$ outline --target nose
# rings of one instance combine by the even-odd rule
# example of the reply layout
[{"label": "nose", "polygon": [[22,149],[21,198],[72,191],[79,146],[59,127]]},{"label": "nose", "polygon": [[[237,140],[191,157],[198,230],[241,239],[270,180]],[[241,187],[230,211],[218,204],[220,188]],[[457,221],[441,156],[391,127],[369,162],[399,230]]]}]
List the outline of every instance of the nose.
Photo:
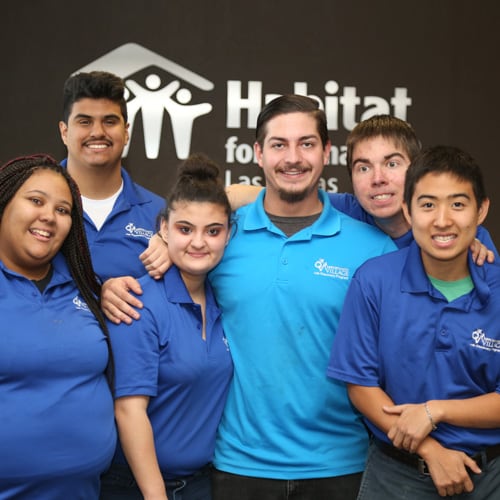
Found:
[{"label": "nose", "polygon": [[372,184],[375,185],[382,185],[387,183],[387,180],[381,167],[382,166],[376,165],[373,169]]},{"label": "nose", "polygon": [[49,204],[45,204],[40,210],[39,219],[44,222],[48,222],[50,223],[54,221],[55,219],[55,211],[54,207],[50,206]]},{"label": "nose", "polygon": [[299,147],[295,146],[291,146],[287,148],[286,155],[286,161],[291,164],[300,163],[301,159],[301,156]]},{"label": "nose", "polygon": [[89,134],[93,137],[101,137],[105,135],[104,130],[104,128],[100,120],[94,120],[92,124],[91,134]]},{"label": "nose", "polygon": [[450,220],[447,208],[445,207],[440,207],[436,212],[434,223],[435,226],[440,228],[448,226],[450,224]]},{"label": "nose", "polygon": [[191,245],[194,249],[195,248],[199,249],[204,247],[205,243],[205,236],[203,231],[196,231],[192,233]]}]

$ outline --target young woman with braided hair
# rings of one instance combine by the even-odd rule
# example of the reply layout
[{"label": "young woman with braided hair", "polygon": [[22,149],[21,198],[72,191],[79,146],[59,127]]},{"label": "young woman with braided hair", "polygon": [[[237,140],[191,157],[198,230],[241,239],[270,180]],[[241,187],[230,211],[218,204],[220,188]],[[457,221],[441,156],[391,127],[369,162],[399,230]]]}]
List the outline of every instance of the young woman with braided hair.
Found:
[{"label": "young woman with braided hair", "polygon": [[97,499],[99,494],[99,476],[110,463],[116,443],[112,398],[107,376],[111,379],[111,354],[106,324],[98,303],[100,287],[93,270],[83,224],[81,201],[77,185],[64,168],[47,155],[34,155],[14,159],[0,168],[0,334],[0,499]]}]

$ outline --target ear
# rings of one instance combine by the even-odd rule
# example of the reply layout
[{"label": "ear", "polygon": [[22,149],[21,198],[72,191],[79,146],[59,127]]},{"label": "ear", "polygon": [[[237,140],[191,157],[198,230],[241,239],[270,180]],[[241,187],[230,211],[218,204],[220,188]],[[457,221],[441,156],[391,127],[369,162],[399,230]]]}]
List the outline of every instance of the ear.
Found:
[{"label": "ear", "polygon": [[477,225],[481,225],[484,221],[485,220],[489,210],[490,202],[489,198],[486,198],[482,203],[478,211],[478,220]]},{"label": "ear", "polygon": [[323,163],[325,166],[329,164],[330,160],[331,145],[331,141],[329,140],[328,140],[324,147],[323,154]]},{"label": "ear", "polygon": [[130,129],[130,123],[126,123],[125,126],[125,145],[127,145],[129,141],[130,137],[129,127]]},{"label": "ear", "polygon": [[225,244],[225,246],[227,246],[230,240],[233,228],[234,227],[230,224],[228,228]]},{"label": "ear", "polygon": [[406,220],[411,227],[411,215],[410,215],[408,207],[405,201],[403,201],[402,206],[403,214]]},{"label": "ear", "polygon": [[263,168],[262,159],[263,154],[262,149],[258,142],[255,142],[254,145],[254,153],[257,160],[258,165],[262,168]]},{"label": "ear", "polygon": [[61,138],[64,144],[67,145],[67,133],[68,129],[67,125],[64,121],[60,121],[59,124],[59,129]]},{"label": "ear", "polygon": [[163,218],[162,217],[160,224],[160,230],[159,230],[161,238],[166,242],[168,241],[168,226],[167,221]]}]

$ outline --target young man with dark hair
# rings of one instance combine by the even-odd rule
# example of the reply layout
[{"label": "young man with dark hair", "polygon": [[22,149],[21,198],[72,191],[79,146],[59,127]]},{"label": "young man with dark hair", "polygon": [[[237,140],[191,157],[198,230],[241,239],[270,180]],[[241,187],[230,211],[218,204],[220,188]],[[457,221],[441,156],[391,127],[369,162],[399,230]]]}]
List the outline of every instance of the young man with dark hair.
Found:
[{"label": "young man with dark hair", "polygon": [[[123,151],[129,139],[127,117],[127,108],[124,94],[125,88],[123,80],[114,74],[98,71],[89,73],[79,73],[68,78],[63,88],[63,119],[59,124],[61,137],[68,150],[68,158],[62,162],[76,181],[81,192],[84,211],[86,232],[96,273],[103,281],[111,277],[129,275],[137,278],[146,272],[145,265],[150,265],[158,258],[164,259],[166,251],[164,243],[156,236],[156,219],[164,204],[163,198],[134,183],[121,164]],[[148,251],[148,246],[152,237],[154,245]]]},{"label": "young man with dark hair", "polygon": [[318,181],[328,160],[330,148],[324,114],[313,99],[302,96],[286,95],[273,100],[262,110],[257,123],[255,153],[266,180],[266,187],[255,202],[238,210],[236,231],[219,266],[211,273],[210,279],[223,314],[223,324],[235,366],[233,381],[219,429],[214,460],[214,500],[282,499],[292,489],[299,500],[356,499],[367,446],[366,431],[346,398],[345,386],[324,376],[329,353],[347,286],[353,271],[368,258],[395,249],[390,239],[375,229],[340,213],[331,206],[325,193],[318,189]]},{"label": "young man with dark hair", "polygon": [[374,436],[358,499],[377,500],[403,497],[409,500],[438,499],[441,495],[481,500],[496,499],[500,486],[500,444],[500,329],[497,324],[500,307],[500,266],[495,263],[478,267],[472,261],[469,249],[475,237],[477,228],[485,219],[489,207],[480,170],[472,158],[457,148],[439,146],[429,149],[414,159],[406,175],[403,210],[413,231],[414,240],[409,247],[369,261],[358,269],[350,285],[331,354],[328,375],[347,383],[350,399],[361,413]]}]

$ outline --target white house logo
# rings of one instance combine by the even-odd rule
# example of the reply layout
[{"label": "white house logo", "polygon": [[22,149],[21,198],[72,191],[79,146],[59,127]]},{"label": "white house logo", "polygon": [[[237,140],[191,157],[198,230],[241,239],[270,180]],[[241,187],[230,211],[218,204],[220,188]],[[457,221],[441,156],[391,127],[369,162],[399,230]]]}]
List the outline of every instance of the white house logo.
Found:
[{"label": "white house logo", "polygon": [[339,279],[345,280],[349,280],[349,269],[328,264],[326,260],[320,257],[314,264],[316,271],[313,273],[316,275],[326,276]]},{"label": "white house logo", "polygon": [[74,297],[72,301],[76,308],[76,309],[80,310],[89,311],[89,308],[86,302],[84,301],[78,296],[78,295]]},{"label": "white house logo", "polygon": [[496,352],[500,352],[500,340],[490,338],[486,337],[485,332],[481,329],[477,329],[472,332],[472,338],[474,342],[471,345],[472,347],[486,350]]},{"label": "white house logo", "polygon": [[153,235],[153,231],[144,229],[145,228],[139,228],[135,226],[133,222],[131,222],[126,225],[125,230],[126,228],[126,236],[139,238],[143,238],[147,240],[151,240],[150,239]]},{"label": "white house logo", "polygon": [[[190,104],[195,89],[210,91],[214,89],[214,84],[201,76],[136,43],[127,43],[111,51],[75,72],[108,71],[117,75],[124,79],[128,91],[127,104],[130,125],[129,132],[132,139],[134,124],[139,112],[141,113],[146,157],[150,159],[158,159],[165,111],[169,115],[176,154],[179,159],[186,159],[190,154],[192,132],[195,119],[210,112],[213,106],[207,102]],[[138,80],[139,72],[147,70],[147,74],[141,76],[142,85]],[[128,152],[130,141],[124,151],[124,157]]]}]

